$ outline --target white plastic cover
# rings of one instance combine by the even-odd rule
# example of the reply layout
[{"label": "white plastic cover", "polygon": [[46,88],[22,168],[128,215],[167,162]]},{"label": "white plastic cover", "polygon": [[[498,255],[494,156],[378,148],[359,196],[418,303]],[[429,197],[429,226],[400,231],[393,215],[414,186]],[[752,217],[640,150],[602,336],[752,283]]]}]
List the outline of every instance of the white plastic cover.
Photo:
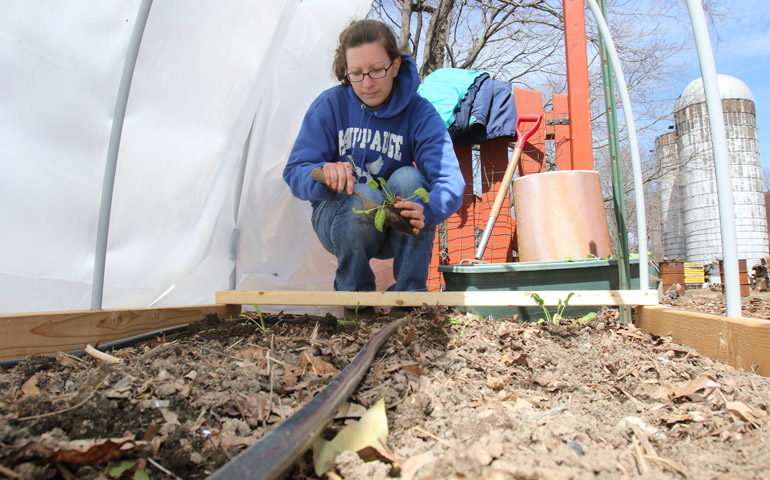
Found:
[{"label": "white plastic cover", "polygon": [[[370,0],[231,0],[227,2],[188,1],[153,3],[139,53],[129,99],[118,160],[107,252],[103,308],[213,304],[215,291],[228,289],[235,268],[236,289],[329,290],[332,285],[336,262],[319,244],[309,224],[310,205],[293,198],[280,175],[307,106],[320,91],[334,84],[330,64],[339,32],[351,19],[365,17]],[[0,18],[0,222],[0,312],[89,309],[97,225],[108,142],[119,83],[139,1],[118,2],[6,0]]]}]

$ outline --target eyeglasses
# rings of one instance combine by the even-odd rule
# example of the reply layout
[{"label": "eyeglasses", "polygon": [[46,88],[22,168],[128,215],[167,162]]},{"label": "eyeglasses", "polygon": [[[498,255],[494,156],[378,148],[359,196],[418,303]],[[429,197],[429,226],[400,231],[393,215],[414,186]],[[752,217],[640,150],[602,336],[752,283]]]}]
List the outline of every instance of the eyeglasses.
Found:
[{"label": "eyeglasses", "polygon": [[345,77],[351,82],[358,82],[363,81],[364,77],[368,75],[370,79],[374,80],[382,78],[386,76],[388,70],[393,66],[394,60],[391,60],[390,64],[386,67],[372,70],[368,72],[346,72]]}]

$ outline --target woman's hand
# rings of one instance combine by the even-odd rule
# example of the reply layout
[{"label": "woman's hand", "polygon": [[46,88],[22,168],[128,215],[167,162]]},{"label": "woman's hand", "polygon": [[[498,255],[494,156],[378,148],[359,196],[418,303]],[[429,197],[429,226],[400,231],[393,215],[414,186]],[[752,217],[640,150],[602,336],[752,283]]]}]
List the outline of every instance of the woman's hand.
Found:
[{"label": "woman's hand", "polygon": [[424,206],[420,203],[408,201],[401,201],[400,197],[397,197],[398,202],[394,204],[394,208],[402,209],[400,213],[402,217],[407,218],[412,226],[415,235],[419,234],[420,230],[424,228],[425,226]]},{"label": "woman's hand", "polygon": [[324,181],[328,188],[339,193],[346,191],[349,196],[353,193],[355,184],[356,182],[353,176],[352,166],[347,162],[331,162],[323,165]]}]

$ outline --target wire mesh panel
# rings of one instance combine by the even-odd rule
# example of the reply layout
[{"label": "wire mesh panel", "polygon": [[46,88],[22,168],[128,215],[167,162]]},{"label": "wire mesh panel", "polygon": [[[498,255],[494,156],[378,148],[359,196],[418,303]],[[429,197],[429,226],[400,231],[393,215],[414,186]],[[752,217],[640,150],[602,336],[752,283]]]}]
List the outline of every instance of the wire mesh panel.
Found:
[{"label": "wire mesh panel", "polygon": [[[428,291],[439,291],[443,285],[441,274],[437,270],[438,265],[456,265],[474,261],[477,246],[487,224],[497,194],[501,185],[509,159],[509,144],[513,139],[509,137],[500,137],[476,146],[456,144],[455,149],[466,184],[461,208],[447,220],[445,225],[439,226],[434,247],[434,253],[428,280]],[[492,263],[502,263],[514,261],[515,223],[512,214],[511,190],[506,196],[481,260]]]},{"label": "wire mesh panel", "polygon": [[[462,207],[438,228],[428,280],[428,291],[440,291],[444,285],[442,276],[438,269],[438,265],[457,265],[464,261],[474,261],[476,248],[485,229],[513,149],[513,137],[498,137],[476,145],[455,144],[455,149],[466,184]],[[510,188],[498,216],[481,260],[492,263],[502,263],[515,261],[517,248],[515,215],[512,209],[512,192]],[[519,175],[527,175],[544,171],[545,161],[546,122],[544,121],[524,146],[518,168]],[[569,122],[554,122],[548,133],[550,140],[556,143],[556,162],[561,161],[559,168],[571,169],[570,160]],[[532,90],[514,88],[518,114],[543,114],[543,93]],[[548,112],[554,117],[564,117],[567,107],[566,96],[554,95],[554,108],[558,107],[558,111]],[[568,161],[560,160],[563,156]]]}]

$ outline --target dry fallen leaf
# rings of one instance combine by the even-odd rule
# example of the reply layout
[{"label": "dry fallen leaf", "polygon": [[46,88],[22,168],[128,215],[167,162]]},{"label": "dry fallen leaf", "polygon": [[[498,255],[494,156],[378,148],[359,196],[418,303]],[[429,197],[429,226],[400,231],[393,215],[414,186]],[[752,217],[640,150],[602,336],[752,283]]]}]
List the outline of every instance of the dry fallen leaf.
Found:
[{"label": "dry fallen leaf", "polygon": [[40,392],[37,386],[37,378],[33,375],[21,386],[21,390],[26,397],[33,397],[38,396]]},{"label": "dry fallen leaf", "polygon": [[367,457],[371,457],[374,451],[378,452],[377,458],[388,458],[389,456],[383,447],[387,443],[388,429],[384,398],[377,401],[361,418],[358,422],[345,426],[331,441],[327,441],[320,437],[315,440],[312,446],[315,472],[319,476],[323,475],[333,463],[337,454],[344,451],[353,451],[363,458],[362,453]]},{"label": "dry fallen leaf", "polygon": [[692,401],[704,401],[719,387],[718,383],[708,376],[701,376],[679,387],[675,388],[673,399],[680,399],[686,397]]},{"label": "dry fallen leaf", "polygon": [[160,411],[164,419],[168,424],[179,425],[180,425],[177,415],[173,412],[167,409],[161,407]]},{"label": "dry fallen leaf", "polygon": [[436,458],[431,451],[427,451],[427,452],[413,456],[404,462],[401,469],[401,480],[414,480],[421,469],[436,460]]},{"label": "dry fallen leaf", "polygon": [[336,375],[338,372],[334,366],[327,362],[313,355],[307,350],[300,355],[300,367],[303,368],[307,367],[311,371],[320,376],[331,374]]},{"label": "dry fallen leaf", "polygon": [[725,404],[728,411],[739,416],[744,420],[755,424],[759,424],[759,418],[765,417],[767,413],[761,410],[753,408],[742,402],[734,401],[730,401]]},{"label": "dry fallen leaf", "polygon": [[241,358],[249,362],[257,364],[261,364],[266,362],[265,352],[263,348],[255,347],[257,348],[248,348],[237,351],[235,354],[236,357]]},{"label": "dry fallen leaf", "polygon": [[491,375],[487,375],[487,385],[490,389],[495,390],[500,390],[504,388],[508,384],[511,382],[511,377],[506,375],[502,376],[494,375],[489,374]]},{"label": "dry fallen leaf", "polygon": [[411,364],[405,364],[407,365],[402,365],[402,370],[407,371],[405,372],[411,373],[417,376],[423,376],[428,374],[427,370],[417,365]]},{"label": "dry fallen leaf", "polygon": [[138,442],[134,440],[133,436],[127,436],[122,438],[108,439],[99,439],[77,440],[66,442],[60,442],[50,454],[48,459],[59,462],[71,463],[79,465],[97,465],[105,463],[120,456],[121,452],[141,446],[144,442]]},{"label": "dry fallen leaf", "polygon": [[554,383],[553,380],[542,374],[538,373],[537,373],[532,377],[532,381],[537,384],[543,387],[547,387],[552,385]]}]

